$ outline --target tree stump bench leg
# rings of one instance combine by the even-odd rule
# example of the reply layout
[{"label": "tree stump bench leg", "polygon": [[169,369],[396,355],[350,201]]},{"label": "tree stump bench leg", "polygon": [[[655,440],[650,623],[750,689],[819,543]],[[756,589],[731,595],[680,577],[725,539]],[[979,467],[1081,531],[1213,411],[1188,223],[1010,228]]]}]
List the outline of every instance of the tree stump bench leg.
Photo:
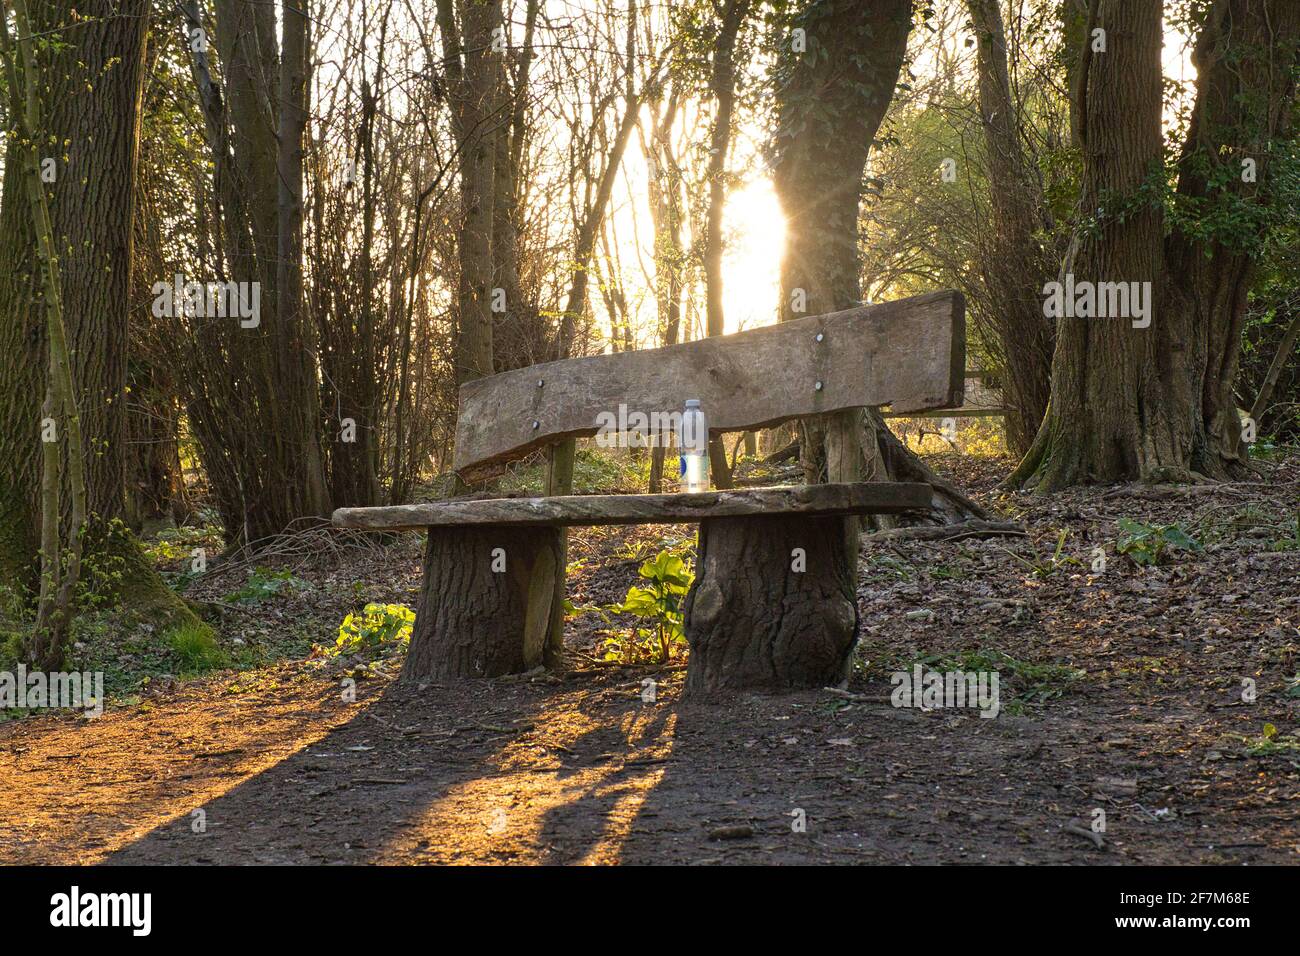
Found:
[{"label": "tree stump bench leg", "polygon": [[542,664],[548,645],[555,646],[563,615],[555,613],[563,594],[563,529],[556,527],[466,526],[429,529],[423,580],[410,647],[400,678],[407,681],[492,677],[524,672]]},{"label": "tree stump bench leg", "polygon": [[697,699],[728,691],[777,691],[835,685],[846,679],[857,634],[856,563],[858,537],[855,518],[773,516],[705,519],[701,522],[695,580],[684,604],[685,630],[690,650],[684,698]]}]

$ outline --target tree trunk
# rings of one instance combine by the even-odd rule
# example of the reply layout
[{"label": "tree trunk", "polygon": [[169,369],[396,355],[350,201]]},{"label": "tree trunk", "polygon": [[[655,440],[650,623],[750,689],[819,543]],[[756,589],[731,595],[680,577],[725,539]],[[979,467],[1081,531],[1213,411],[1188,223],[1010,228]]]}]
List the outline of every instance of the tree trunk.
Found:
[{"label": "tree trunk", "polygon": [[536,22],[540,12],[540,0],[527,0],[523,42],[517,53],[509,91],[511,108],[509,125],[498,133],[496,143],[493,226],[494,283],[504,294],[504,310],[496,314],[493,332],[494,370],[504,371],[527,366],[540,361],[545,353],[546,338],[539,314],[533,304],[525,300],[519,273],[519,239],[521,216],[519,174],[527,132],[527,108],[529,100],[529,82]]},{"label": "tree trunk", "polygon": [[845,518],[768,517],[707,519],[701,522],[695,581],[684,603],[685,629],[690,648],[685,697],[696,701],[726,691],[778,691],[839,685],[847,678],[859,623],[855,593],[856,534],[845,536]]},{"label": "tree trunk", "polygon": [[128,380],[131,399],[128,410],[127,482],[124,518],[129,528],[137,532],[149,526],[170,521],[178,526],[189,517],[191,507],[183,476],[179,450],[179,408],[175,398],[176,388],[165,372],[150,359],[133,354],[130,363]]},{"label": "tree trunk", "polygon": [[[76,4],[81,19],[73,23],[71,2],[33,4],[34,30],[43,35],[58,34],[64,43],[40,50],[51,59],[41,74],[50,81],[43,89],[44,141],[64,144],[51,152],[56,178],[47,186],[53,231],[60,251],[61,287],[85,462],[87,529],[84,549],[99,565],[120,570],[110,596],[152,623],[198,622],[139,552],[138,543],[113,522],[123,517],[126,493],[128,308],[132,257],[134,199],[142,73],[148,6],[143,0]],[[5,165],[3,207],[0,212],[0,448],[0,568],[8,582],[30,587],[36,583],[36,556],[39,545],[40,401],[45,392],[46,340],[42,319],[45,303],[38,289],[34,237],[21,184],[22,163],[11,142]]]},{"label": "tree trunk", "polygon": [[[1278,142],[1294,134],[1296,66],[1300,59],[1300,4],[1283,0],[1217,0],[1192,56],[1198,72],[1198,94],[1179,165],[1178,198],[1234,212],[1238,204],[1270,208],[1264,221],[1276,217],[1276,205],[1291,200],[1271,195],[1271,173]],[[1172,343],[1196,354],[1204,342],[1204,373],[1178,389],[1195,388],[1190,470],[1215,480],[1245,476],[1250,473],[1233,391],[1239,363],[1246,308],[1262,226],[1249,223],[1243,234],[1219,235],[1207,242],[1176,227],[1166,241],[1168,302],[1173,313],[1186,313],[1188,328]],[[1166,377],[1188,381],[1187,372],[1164,353]],[[1256,177],[1249,183],[1242,174],[1242,159],[1256,161]],[[1225,168],[1231,174],[1226,189],[1216,186],[1216,174]]]},{"label": "tree trunk", "polygon": [[524,672],[542,664],[552,642],[558,587],[564,576],[563,529],[556,527],[492,527],[429,529],[424,578],[409,652],[402,670],[402,680],[411,682],[497,676]]},{"label": "tree trunk", "polygon": [[[68,44],[43,72],[53,85],[43,96],[48,139],[66,145],[46,152],[55,162],[56,180],[47,186],[55,234],[58,238],[63,299],[83,434],[86,442],[88,513],[107,520],[121,515],[125,492],[127,309],[133,235],[134,183],[137,164],[139,104],[147,13],[147,3],[76,5],[66,2],[32,5],[35,31],[66,29],[62,37]],[[39,455],[31,440],[38,416],[32,417],[13,453]],[[36,397],[43,389],[43,363],[28,369]],[[5,263],[5,270],[31,268],[33,249],[23,258]],[[103,22],[75,22],[73,9],[85,17],[104,17]],[[94,93],[74,87],[94,76]],[[44,305],[37,300],[29,314],[39,320]],[[21,163],[11,164],[16,174]]]},{"label": "tree trunk", "polygon": [[456,379],[458,384],[493,373],[492,315],[491,306],[493,283],[493,221],[495,202],[498,127],[504,121],[496,114],[501,62],[494,44],[494,32],[502,26],[500,0],[466,4],[463,10],[463,38],[459,40],[449,13],[450,0],[439,0],[439,19],[450,76],[454,84],[453,118],[461,159],[461,203],[462,221],[458,245],[460,276],[458,299],[458,327],[455,351]]},{"label": "tree trunk", "polygon": [[304,9],[306,0],[285,0],[281,4],[281,47],[279,63],[279,124],[276,139],[276,315],[277,385],[290,422],[287,458],[300,463],[294,478],[299,479],[302,508],[309,514],[326,515],[330,509],[320,437],[320,408],[315,365],[306,358],[316,351],[308,333],[311,326],[304,315],[303,242],[303,153],[306,119],[309,60],[308,17]]},{"label": "tree trunk", "polygon": [[[205,120],[213,164],[215,216],[221,230],[221,261],[205,263],[209,274],[187,277],[198,281],[229,280],[255,287],[260,310],[253,324],[231,318],[177,318],[177,331],[187,339],[186,406],[230,545],[255,542],[279,535],[301,518],[326,515],[330,505],[322,445],[315,340],[303,309],[302,250],[302,158],[308,39],[305,13],[286,4],[281,17],[284,50],[278,42],[275,5],[216,0],[216,49],[225,83],[224,96],[212,77],[206,52],[190,49],[191,67]],[[197,3],[186,5],[187,29],[202,24]]]},{"label": "tree trunk", "polygon": [[[1170,406],[1162,380],[1148,372],[1156,367],[1155,340],[1164,323],[1149,329],[1135,328],[1127,318],[1061,318],[1053,367],[1051,408],[1026,462],[1047,450],[1037,480],[1043,490],[1084,481],[1096,481],[1147,473],[1158,464],[1182,457],[1186,436],[1159,419]],[[1092,54],[1080,87],[1085,99],[1080,136],[1085,152],[1081,209],[1096,210],[1104,200],[1118,204],[1133,198],[1161,157],[1161,0],[1102,0],[1096,23],[1108,36],[1107,52]],[[1146,203],[1135,214],[1102,220],[1099,234],[1083,234],[1074,257],[1063,269],[1079,282],[1154,280],[1164,273],[1160,211]],[[1151,444],[1143,438],[1147,418],[1152,419]]]},{"label": "tree trunk", "polygon": [[[1080,84],[1084,179],[1081,209],[1114,209],[1081,229],[1074,261],[1065,267],[1078,281],[1150,282],[1149,327],[1137,327],[1127,318],[1060,318],[1054,360],[1051,405],[1034,445],[1007,483],[1048,492],[1073,484],[1131,480],[1178,481],[1227,478],[1248,473],[1231,386],[1236,372],[1252,256],[1262,225],[1204,227],[1241,210],[1264,201],[1270,142],[1288,128],[1293,90],[1291,78],[1300,39],[1300,7],[1280,0],[1220,0],[1211,8],[1193,57],[1198,69],[1197,96],[1181,158],[1175,206],[1180,216],[1166,240],[1161,210],[1146,197],[1151,171],[1161,162],[1161,3],[1101,0],[1095,21],[1112,40],[1106,52],[1092,55]],[[1241,176],[1242,158],[1256,158],[1256,181]]]},{"label": "tree trunk", "polygon": [[22,151],[15,137],[8,140],[4,166],[3,196],[0,200],[0,411],[0,443],[6,451],[0,458],[0,580],[31,590],[37,583],[35,556],[40,548],[38,519],[41,466],[40,428],[46,366],[39,266],[35,258],[35,236],[24,183]]},{"label": "tree trunk", "polygon": [[1007,447],[1019,456],[1028,450],[1044,417],[1049,397],[1054,328],[1042,311],[1041,288],[1056,272],[1038,235],[1049,225],[1040,181],[1026,160],[1017,126],[1018,111],[1012,97],[1005,36],[998,0],[966,0],[976,38],[980,115],[984,130],[992,214],[990,246],[983,276],[994,311],[993,321],[1000,343],[1000,357],[1005,373],[1003,384],[1004,404],[1011,409],[1005,417]]},{"label": "tree trunk", "polygon": [[[775,156],[774,185],[787,222],[787,245],[781,268],[781,321],[853,307],[861,303],[858,218],[864,169],[876,134],[888,108],[902,66],[911,25],[910,0],[835,1],[806,4],[791,24],[806,31],[808,47],[805,53],[782,52],[776,108],[779,126],[773,144]],[[950,520],[981,513],[969,500],[937,478],[891,434],[876,410],[838,412],[835,434],[846,437],[855,428],[859,433],[851,448],[829,452],[842,462],[860,461],[856,474],[861,480],[928,481],[935,487],[935,516]],[[808,484],[829,480],[826,418],[801,421],[801,457]],[[895,519],[872,515],[872,523],[888,527]]]},{"label": "tree trunk", "polygon": [[[493,231],[496,206],[498,143],[504,121],[497,113],[501,63],[495,33],[503,27],[500,0],[466,4],[457,25],[453,0],[437,0],[437,17],[442,40],[454,135],[460,160],[460,199],[461,221],[457,237],[459,273],[453,357],[456,385],[494,373],[493,317],[492,306],[494,275]],[[458,494],[469,490],[458,475],[453,486]]]},{"label": "tree trunk", "polygon": [[[7,84],[12,93],[16,141],[23,145],[22,166],[42,270],[48,372],[43,407],[41,501],[41,575],[35,623],[25,640],[26,656],[34,667],[45,670],[59,669],[70,632],[74,598],[79,582],[86,518],[86,467],[80,418],[63,309],[64,301],[59,252],[42,175],[39,144],[48,140],[40,94],[49,84],[35,56],[34,27],[25,0],[15,0],[16,43],[10,44],[7,23],[0,25]],[[59,527],[66,501],[68,513],[66,543]],[[44,432],[48,426],[57,430],[53,436]]]}]

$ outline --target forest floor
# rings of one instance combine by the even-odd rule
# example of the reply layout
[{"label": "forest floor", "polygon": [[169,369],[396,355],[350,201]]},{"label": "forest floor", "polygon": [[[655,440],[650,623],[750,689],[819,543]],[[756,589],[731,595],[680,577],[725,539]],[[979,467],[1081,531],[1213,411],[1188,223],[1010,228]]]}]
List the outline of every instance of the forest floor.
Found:
[{"label": "forest floor", "polygon": [[[97,717],[37,716],[0,723],[0,863],[952,863],[1300,863],[1300,455],[1264,463],[1267,481],[1210,487],[1115,486],[1039,498],[996,491],[1008,461],[941,456],[932,463],[1002,518],[1022,522],[1029,535],[944,541],[864,539],[858,595],[864,634],[848,690],[742,697],[721,704],[679,705],[683,667],[603,664],[596,616],[577,617],[567,635],[570,668],[520,679],[411,687],[395,682],[396,661],[367,670],[352,703],[339,692],[344,665],[324,658],[276,661],[188,680],[162,675]],[[203,584],[221,612],[224,650],[241,659],[276,640],[331,642],[342,616],[369,601],[412,603],[420,572],[418,538],[409,535],[389,545],[296,554],[249,600],[216,600],[232,582]],[[573,533],[574,603],[616,602],[636,579],[640,561],[690,528],[597,528]],[[892,707],[890,674],[917,664],[940,669],[997,670],[1002,709],[994,720],[971,710]],[[1122,531],[1120,520],[1143,523],[1148,535],[1117,554]],[[644,678],[658,682],[656,701],[641,700]],[[1105,570],[1092,570],[1095,547],[1107,558]]]}]

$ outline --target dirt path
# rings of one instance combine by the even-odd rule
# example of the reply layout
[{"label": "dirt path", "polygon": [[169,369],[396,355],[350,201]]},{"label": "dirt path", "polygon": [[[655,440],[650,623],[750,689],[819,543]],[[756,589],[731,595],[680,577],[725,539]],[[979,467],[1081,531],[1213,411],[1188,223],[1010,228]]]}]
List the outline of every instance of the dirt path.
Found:
[{"label": "dirt path", "polygon": [[[372,687],[357,704],[344,705],[333,682],[284,668],[279,682],[237,695],[195,687],[142,713],[111,713],[87,726],[54,719],[27,721],[2,737],[0,836],[4,862],[150,863],[679,862],[1297,862],[1300,846],[1295,769],[1249,759],[1207,761],[1198,744],[1213,733],[1204,714],[1169,697],[1144,702],[1092,700],[1088,694],[1042,718],[894,709],[884,685],[865,688],[867,702],[814,692],[785,698],[743,698],[728,705],[682,708],[675,704],[679,675],[664,674],[657,703],[643,703],[638,688],[587,673],[553,684],[513,684],[408,691],[392,683]],[[1087,821],[1096,806],[1107,809],[1107,850],[1065,829],[1072,819]],[[1110,792],[1109,778],[1135,781],[1135,789]],[[799,809],[805,811],[806,833],[792,832]],[[194,811],[202,808],[207,832],[196,833]]]},{"label": "dirt path", "polygon": [[[47,716],[0,724],[0,863],[417,863],[430,862],[671,863],[743,862],[1300,863],[1300,690],[1300,555],[1277,536],[1300,493],[1294,461],[1270,489],[1121,489],[1042,502],[1018,496],[998,503],[1030,527],[1032,538],[870,544],[864,547],[859,604],[865,628],[861,659],[847,695],[822,691],[685,707],[678,703],[681,669],[585,668],[535,680],[410,688],[382,679],[360,682],[358,702],[344,703],[336,676],[305,662],[190,684],[89,721]],[[919,661],[934,667],[995,665],[1002,675],[1002,712],[994,720],[970,710],[918,710],[891,706],[889,674]],[[1203,548],[1139,569],[1113,552],[1118,518],[1193,527]],[[588,592],[616,592],[627,585],[594,571],[578,584]],[[621,539],[608,535],[590,549],[593,569]],[[1098,545],[1109,555],[1107,571],[1095,575],[1085,561]],[[1099,809],[1105,813],[1104,849],[1088,835]],[[657,701],[641,700],[645,677],[657,681]],[[626,578],[636,561],[610,562]]]}]

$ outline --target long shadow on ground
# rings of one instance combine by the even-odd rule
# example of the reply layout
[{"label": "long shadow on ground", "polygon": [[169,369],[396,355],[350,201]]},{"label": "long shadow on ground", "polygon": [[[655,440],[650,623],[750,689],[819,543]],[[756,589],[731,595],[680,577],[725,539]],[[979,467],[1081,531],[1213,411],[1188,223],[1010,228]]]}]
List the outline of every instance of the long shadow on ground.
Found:
[{"label": "long shadow on ground", "polygon": [[[679,705],[679,674],[662,677],[658,702],[645,703],[628,672],[571,674],[558,684],[479,682],[419,689],[393,684],[317,740],[203,805],[207,831],[196,833],[188,811],[109,856],[111,863],[574,863],[1017,862],[1097,863],[1197,861],[1213,841],[1232,844],[1234,834],[1206,832],[1206,821],[1156,822],[1125,799],[1096,794],[1095,734],[1081,716],[1097,717],[1097,702],[1064,705],[1047,720],[1009,715],[986,721],[971,713],[894,710],[882,690],[853,702],[815,692],[780,697],[743,696],[717,705]],[[1106,850],[1066,827],[1101,801],[1110,811]],[[1282,860],[1286,848],[1255,846],[1239,838],[1236,860]]]}]

